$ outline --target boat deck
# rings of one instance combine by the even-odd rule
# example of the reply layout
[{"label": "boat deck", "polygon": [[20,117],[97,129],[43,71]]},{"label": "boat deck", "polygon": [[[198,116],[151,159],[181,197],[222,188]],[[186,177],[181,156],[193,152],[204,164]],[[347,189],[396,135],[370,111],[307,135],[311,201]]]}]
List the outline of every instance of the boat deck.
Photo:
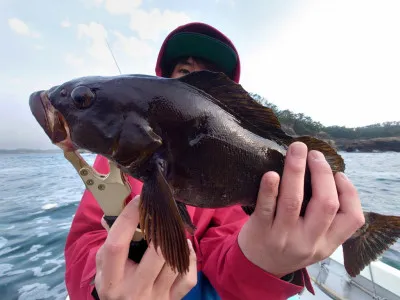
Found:
[{"label": "boat deck", "polygon": [[306,291],[298,298],[302,300],[321,299],[335,299],[339,300],[343,299],[368,300],[400,300],[400,271],[378,260],[371,263],[371,265],[364,268],[359,275],[354,278],[349,277],[345,270],[343,263],[343,256],[341,247],[339,247],[330,257],[320,262],[307,267],[308,272],[313,282],[313,286],[316,294],[315,296]]}]

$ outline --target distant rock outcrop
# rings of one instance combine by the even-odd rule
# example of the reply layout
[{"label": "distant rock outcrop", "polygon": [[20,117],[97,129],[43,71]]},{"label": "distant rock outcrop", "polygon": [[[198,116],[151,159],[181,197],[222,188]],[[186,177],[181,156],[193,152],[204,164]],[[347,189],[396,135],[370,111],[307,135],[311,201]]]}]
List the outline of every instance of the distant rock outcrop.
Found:
[{"label": "distant rock outcrop", "polygon": [[350,127],[334,125],[332,126],[325,126],[321,123],[302,113],[295,113],[288,109],[282,110],[262,96],[254,93],[250,93],[253,98],[262,105],[271,109],[277,117],[283,130],[289,135],[293,137],[306,135],[316,137],[327,142],[337,150],[353,152],[353,151],[364,152],[384,152],[389,151],[400,152],[400,121],[389,121],[351,128]]},{"label": "distant rock outcrop", "polygon": [[349,152],[388,152],[386,151],[400,152],[400,137],[387,137],[383,138],[359,139],[354,140],[350,139],[338,139],[335,141],[338,149]]},{"label": "distant rock outcrop", "polygon": [[[365,139],[337,138],[333,138],[327,133],[323,131],[311,135],[324,141],[328,143],[337,150],[341,151],[352,152],[400,152],[400,137],[386,137]],[[285,124],[281,124],[283,130],[289,135],[294,137],[299,136],[292,127]]]}]

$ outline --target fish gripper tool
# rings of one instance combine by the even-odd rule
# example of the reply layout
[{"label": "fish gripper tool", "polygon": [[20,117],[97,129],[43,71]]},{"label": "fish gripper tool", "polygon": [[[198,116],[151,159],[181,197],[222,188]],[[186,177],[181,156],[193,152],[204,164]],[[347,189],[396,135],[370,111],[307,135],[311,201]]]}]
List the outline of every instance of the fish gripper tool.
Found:
[{"label": "fish gripper tool", "polygon": [[[131,189],[128,181],[124,173],[120,170],[116,164],[109,160],[109,174],[101,174],[91,167],[79,153],[75,151],[64,151],[64,157],[71,163],[78,173],[86,187],[92,194],[98,203],[104,213],[103,217],[107,223],[109,227],[111,227],[125,206],[131,195]],[[138,226],[132,239],[130,246],[128,257],[138,264],[147,248],[147,242],[144,240],[142,232]]]}]

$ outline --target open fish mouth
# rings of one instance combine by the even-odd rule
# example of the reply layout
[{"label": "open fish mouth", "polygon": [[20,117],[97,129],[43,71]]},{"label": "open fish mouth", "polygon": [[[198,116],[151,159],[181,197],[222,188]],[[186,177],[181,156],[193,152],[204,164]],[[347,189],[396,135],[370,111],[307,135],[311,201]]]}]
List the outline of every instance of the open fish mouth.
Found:
[{"label": "open fish mouth", "polygon": [[46,91],[38,91],[31,94],[29,101],[30,108],[35,118],[52,142],[54,144],[59,147],[65,151],[75,151],[70,135],[70,131],[67,123],[61,113],[57,111],[51,103],[49,99]]}]

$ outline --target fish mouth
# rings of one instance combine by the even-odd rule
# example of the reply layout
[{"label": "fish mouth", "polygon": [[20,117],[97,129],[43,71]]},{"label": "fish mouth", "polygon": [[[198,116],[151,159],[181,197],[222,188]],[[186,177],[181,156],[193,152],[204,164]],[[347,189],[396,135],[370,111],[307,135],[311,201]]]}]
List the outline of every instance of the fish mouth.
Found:
[{"label": "fish mouth", "polygon": [[68,125],[65,119],[59,111],[57,111],[51,103],[48,97],[47,91],[38,91],[31,94],[29,99],[29,103],[31,111],[33,115],[48,137],[50,138],[51,142],[65,151],[75,151],[70,135],[70,130]]}]

